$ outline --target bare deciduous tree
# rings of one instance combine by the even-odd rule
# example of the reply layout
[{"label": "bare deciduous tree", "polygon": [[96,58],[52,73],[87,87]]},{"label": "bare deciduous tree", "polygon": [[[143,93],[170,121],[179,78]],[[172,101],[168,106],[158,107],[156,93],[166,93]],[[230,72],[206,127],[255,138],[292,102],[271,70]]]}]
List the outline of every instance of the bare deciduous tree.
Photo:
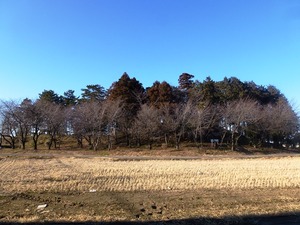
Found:
[{"label": "bare deciduous tree", "polygon": [[205,133],[209,133],[210,129],[216,125],[220,119],[220,115],[219,108],[217,105],[207,105],[205,104],[200,106],[198,105],[192,105],[191,111],[191,115],[189,123],[193,133],[194,139],[194,140],[197,144],[198,148],[199,146],[199,141],[200,143],[200,147],[202,147],[203,141],[203,136]]},{"label": "bare deciduous tree", "polygon": [[244,135],[247,128],[249,124],[254,123],[259,119],[257,116],[258,105],[257,102],[249,99],[239,99],[239,100],[228,102],[225,107],[222,116],[223,117],[222,124],[223,128],[225,132],[229,131],[231,134],[231,149],[235,151],[239,138],[243,135]]},{"label": "bare deciduous tree", "polygon": [[121,103],[120,101],[114,101],[106,100],[101,102],[97,101],[92,101],[84,102],[76,106],[73,111],[73,117],[71,121],[74,134],[77,138],[79,145],[82,145],[82,138],[86,139],[93,150],[98,150],[103,140],[106,135],[108,142],[108,148],[111,149],[112,147],[113,141],[112,139],[115,134],[117,120],[122,110]]},{"label": "bare deciduous tree", "polygon": [[282,143],[286,141],[289,137],[290,136],[295,134],[299,129],[299,119],[298,115],[297,115],[289,104],[287,100],[282,98],[276,104],[265,106],[268,107],[264,110],[268,112],[267,116],[268,116],[269,131],[273,138],[274,144],[279,146],[280,142]]},{"label": "bare deciduous tree", "polygon": [[101,142],[101,138],[103,134],[105,127],[105,116],[107,105],[106,105],[102,102],[91,101],[84,104],[82,110],[83,108],[84,118],[84,124],[83,124],[85,129],[86,135],[91,138],[91,147],[93,150],[97,150]]},{"label": "bare deciduous tree", "polygon": [[166,136],[169,134],[173,134],[175,142],[175,145],[176,149],[179,149],[180,142],[182,137],[185,133],[189,121],[191,116],[191,106],[192,106],[191,102],[187,102],[189,103],[185,103],[173,105],[169,105],[169,104],[162,107],[161,106],[160,112],[160,116],[162,123],[162,130],[163,128]]},{"label": "bare deciduous tree", "polygon": [[3,101],[2,104],[2,108],[1,115],[2,113],[2,118],[4,118],[2,125],[2,132],[3,138],[13,147],[11,148],[15,148],[15,144],[17,140],[21,145],[22,149],[25,149],[25,145],[27,141],[27,138],[30,128],[28,115],[27,108],[31,101],[27,99],[26,99],[20,104],[15,101]]},{"label": "bare deciduous tree", "polygon": [[1,113],[2,120],[1,127],[1,136],[6,142],[10,144],[11,148],[15,149],[16,140],[17,142],[18,125],[14,115],[15,111],[15,102],[12,101],[8,102],[3,102],[5,101],[2,102]]},{"label": "bare deciduous tree", "polygon": [[114,101],[106,100],[104,104],[108,105],[107,106],[105,116],[106,114],[106,132],[108,143],[108,148],[109,150],[113,148],[113,138],[116,138],[116,133],[117,125],[118,121],[121,116],[123,105],[120,99]]},{"label": "bare deciduous tree", "polygon": [[[71,108],[68,114],[70,116],[69,121],[71,128],[72,132],[71,130],[72,135],[76,138],[78,147],[83,148],[83,140],[85,137],[86,136],[85,115],[84,110],[85,112],[85,107],[84,107],[86,103],[81,103]],[[88,138],[89,144],[91,147],[91,141],[89,141],[90,139]]]},{"label": "bare deciduous tree", "polygon": [[65,109],[62,105],[54,103],[47,101],[41,101],[40,103],[42,106],[42,112],[44,120],[45,126],[44,131],[50,138],[47,143],[48,147],[49,151],[54,143],[54,148],[57,148],[57,143],[59,143],[61,135],[66,130],[64,130],[66,126],[66,116]]},{"label": "bare deciduous tree", "polygon": [[158,109],[153,106],[150,106],[146,104],[142,105],[141,110],[139,111],[135,121],[134,128],[134,130],[138,131],[138,138],[140,138],[147,141],[148,145],[149,145],[149,149],[152,149],[152,145],[154,141],[155,136],[157,136],[159,132],[160,122],[158,111]]},{"label": "bare deciduous tree", "polygon": [[42,111],[43,105],[40,101],[35,101],[28,105],[27,111],[28,113],[28,117],[33,144],[34,150],[37,150],[38,146],[38,140],[44,127],[44,119]]}]

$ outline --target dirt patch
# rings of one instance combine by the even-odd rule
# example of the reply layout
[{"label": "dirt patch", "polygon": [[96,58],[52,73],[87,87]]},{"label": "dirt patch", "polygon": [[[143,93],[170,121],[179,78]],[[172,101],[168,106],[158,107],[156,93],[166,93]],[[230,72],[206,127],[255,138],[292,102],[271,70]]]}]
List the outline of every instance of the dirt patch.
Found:
[{"label": "dirt patch", "polygon": [[[251,220],[247,215],[273,215],[281,213],[295,213],[300,206],[300,190],[296,189],[282,189],[278,190],[251,190],[243,191],[217,190],[179,191],[153,191],[119,192],[91,192],[81,193],[77,192],[69,193],[21,193],[10,195],[0,196],[0,222],[28,222],[32,221],[36,222],[47,221],[107,221],[169,221],[188,220],[192,218],[203,218],[219,220],[235,223]],[[42,210],[38,210],[37,207],[42,204],[48,205]],[[202,223],[205,224],[213,224],[211,223]]]}]

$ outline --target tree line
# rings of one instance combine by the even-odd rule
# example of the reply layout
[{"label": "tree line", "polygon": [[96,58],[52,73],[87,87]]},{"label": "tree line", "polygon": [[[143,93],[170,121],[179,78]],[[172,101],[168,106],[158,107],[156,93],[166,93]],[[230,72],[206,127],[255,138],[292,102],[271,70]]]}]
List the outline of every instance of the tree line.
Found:
[{"label": "tree line", "polygon": [[102,149],[112,149],[118,146],[148,146],[150,150],[154,145],[173,146],[179,149],[182,142],[188,142],[201,149],[204,143],[217,141],[219,145],[229,147],[234,151],[238,145],[246,144],[262,148],[268,146],[276,147],[289,146],[295,146],[299,141],[299,117],[283,94],[275,87],[271,85],[267,86],[258,85],[253,82],[243,82],[235,77],[225,78],[221,81],[214,81],[209,77],[202,81],[195,80],[193,75],[186,73],[181,74],[178,79],[178,86],[172,86],[166,81],[161,82],[155,81],[151,87],[144,88],[142,84],[135,78],[131,78],[125,72],[118,81],[114,82],[108,90],[99,84],[89,85],[82,89],[81,97],[76,97],[73,90],[69,90],[60,96],[52,90],[45,90],[39,94],[39,98],[34,100],[26,98],[21,102],[11,101],[1,101],[0,110],[0,146],[4,142],[9,144],[13,148],[20,147],[25,150],[30,140],[34,149],[38,148],[40,135],[47,135],[47,148],[58,148],[64,137],[70,137],[76,140],[79,148]]}]

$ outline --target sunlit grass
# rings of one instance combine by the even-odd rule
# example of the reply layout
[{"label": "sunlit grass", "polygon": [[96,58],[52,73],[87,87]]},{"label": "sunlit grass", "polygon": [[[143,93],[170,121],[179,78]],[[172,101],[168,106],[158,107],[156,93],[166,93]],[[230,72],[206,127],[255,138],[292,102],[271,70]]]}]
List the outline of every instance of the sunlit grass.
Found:
[{"label": "sunlit grass", "polygon": [[104,160],[99,158],[78,158],[60,157],[62,158],[44,159],[13,159],[7,158],[0,161],[0,192],[9,193],[32,191],[44,191],[63,192],[74,191],[87,192],[92,189],[100,191],[171,190],[225,189],[284,188],[296,188],[300,187],[300,157],[288,157],[272,159],[271,158],[211,160],[197,160],[189,161],[177,160],[123,161]]}]

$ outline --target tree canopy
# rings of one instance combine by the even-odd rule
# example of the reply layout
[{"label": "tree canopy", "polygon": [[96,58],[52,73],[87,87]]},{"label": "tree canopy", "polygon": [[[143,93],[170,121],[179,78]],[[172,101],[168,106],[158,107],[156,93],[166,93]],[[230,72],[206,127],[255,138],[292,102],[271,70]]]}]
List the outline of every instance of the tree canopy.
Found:
[{"label": "tree canopy", "polygon": [[51,90],[45,90],[39,94],[39,99],[31,99],[25,98],[22,102],[12,101],[1,101],[0,108],[0,145],[4,141],[14,148],[18,145],[24,148],[31,138],[33,148],[37,149],[40,135],[48,135],[47,144],[48,148],[57,148],[62,136],[70,136],[77,140],[78,146],[82,147],[85,141],[89,147],[95,150],[106,147],[110,149],[114,146],[123,145],[131,146],[147,144],[151,149],[155,143],[162,143],[179,147],[182,141],[194,143],[199,147],[202,143],[217,139],[222,144],[227,145],[234,151],[238,145],[245,143],[255,146],[268,146],[279,147],[284,145],[295,146],[299,141],[299,117],[284,95],[273,85],[266,86],[258,85],[254,81],[244,82],[235,77],[226,77],[220,81],[215,81],[209,76],[202,81],[194,80],[194,75],[183,73],[178,77],[178,86],[172,86],[166,81],[156,81],[149,87],[144,87],[135,77],[131,77],[125,72],[108,90],[99,84],[91,84],[82,89],[81,97],[76,97],[73,90],[68,90],[60,95]]}]

